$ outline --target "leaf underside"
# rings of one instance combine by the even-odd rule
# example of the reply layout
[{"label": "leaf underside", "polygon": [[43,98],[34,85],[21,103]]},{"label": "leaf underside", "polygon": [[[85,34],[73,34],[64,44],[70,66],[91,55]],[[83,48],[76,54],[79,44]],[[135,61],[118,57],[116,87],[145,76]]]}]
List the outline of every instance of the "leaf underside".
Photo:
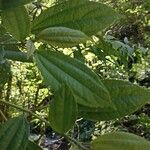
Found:
[{"label": "leaf underside", "polygon": [[61,47],[71,47],[81,44],[79,43],[84,43],[89,39],[88,36],[86,36],[83,32],[76,30],[71,29],[64,27],[51,27],[49,28],[48,28],[44,30],[43,30],[37,35],[37,39],[38,39],[44,43],[50,44]]}]

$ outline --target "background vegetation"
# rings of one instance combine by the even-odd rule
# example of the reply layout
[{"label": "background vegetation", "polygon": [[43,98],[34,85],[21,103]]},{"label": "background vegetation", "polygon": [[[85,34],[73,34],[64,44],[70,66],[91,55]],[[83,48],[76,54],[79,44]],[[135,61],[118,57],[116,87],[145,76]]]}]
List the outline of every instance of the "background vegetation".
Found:
[{"label": "background vegetation", "polygon": [[[103,79],[118,79],[128,81],[137,85],[139,85],[149,89],[150,85],[150,35],[150,0],[94,0],[103,3],[120,13],[120,19],[93,37],[93,41],[70,48],[59,48],[50,44],[42,44],[35,41],[35,45],[41,49],[45,48],[46,49],[52,48],[57,51],[61,51],[65,54],[75,58],[84,63],[95,72]],[[0,33],[0,48],[1,46],[0,55],[0,99],[3,101],[10,102],[16,105],[30,110],[44,119],[48,118],[49,111],[48,107],[54,96],[54,90],[48,89],[35,64],[26,61],[25,57],[21,55],[20,58],[22,62],[9,60],[9,51],[15,52],[18,51],[26,52],[28,57],[28,61],[32,61],[31,57],[33,52],[24,48],[30,46],[31,49],[30,43],[26,44],[24,40],[20,42],[16,42],[16,39],[9,35],[3,26],[1,26]],[[135,112],[120,119],[114,119],[110,121],[96,121],[80,118],[76,122],[73,128],[69,131],[69,135],[82,143],[83,141],[85,147],[88,147],[89,143],[98,136],[107,133],[111,133],[115,131],[123,131],[136,134],[150,140],[150,105],[147,104]],[[39,145],[44,148],[66,150],[70,148],[69,142],[50,128],[47,124],[35,116],[28,115],[28,120],[30,124],[30,138]],[[34,20],[42,12],[49,7],[62,2],[66,0],[40,0],[26,5],[26,8],[30,16],[30,20]],[[25,113],[13,107],[0,103],[0,122],[2,123],[11,118],[24,114]],[[3,51],[6,51],[6,58],[7,58],[3,64]],[[34,39],[33,34],[31,38]]]}]

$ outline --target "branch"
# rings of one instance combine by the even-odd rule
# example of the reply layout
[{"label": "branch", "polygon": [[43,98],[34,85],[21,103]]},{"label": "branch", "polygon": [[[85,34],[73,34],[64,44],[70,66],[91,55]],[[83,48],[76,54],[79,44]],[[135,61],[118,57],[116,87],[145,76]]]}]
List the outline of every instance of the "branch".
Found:
[{"label": "branch", "polygon": [[85,147],[79,142],[73,138],[69,136],[68,137],[65,133],[65,135],[62,135],[71,142],[78,146],[78,148],[80,148],[82,150],[89,150]]},{"label": "branch", "polygon": [[0,100],[0,102],[8,106],[10,106],[22,111],[28,113],[42,121],[45,122],[46,125],[50,126],[50,123],[46,120],[42,118],[38,115],[27,109],[23,108],[19,106],[6,101]]},{"label": "branch", "polygon": [[3,117],[4,121],[7,121],[7,119],[3,112],[0,110],[0,115]]},{"label": "branch", "polygon": [[[50,126],[50,123],[46,120],[42,118],[36,114],[34,113],[30,110],[23,108],[19,106],[6,101],[0,100],[0,102],[8,106],[10,106],[22,111],[30,114],[42,121],[45,122],[46,125]],[[82,144],[71,137],[70,137],[65,134],[61,135],[63,136],[71,142],[72,142],[77,145],[80,149],[85,150],[87,150],[87,148],[82,145]]]}]

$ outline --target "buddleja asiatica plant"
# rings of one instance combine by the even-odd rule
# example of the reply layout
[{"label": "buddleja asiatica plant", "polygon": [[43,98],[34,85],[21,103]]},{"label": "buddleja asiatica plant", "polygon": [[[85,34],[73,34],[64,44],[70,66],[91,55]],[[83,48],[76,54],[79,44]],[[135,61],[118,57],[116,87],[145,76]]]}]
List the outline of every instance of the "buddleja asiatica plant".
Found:
[{"label": "buddleja asiatica plant", "polygon": [[[54,98],[49,105],[49,113],[48,122],[30,110],[25,109],[6,101],[0,100],[2,104],[14,107],[35,116],[49,125],[58,133],[65,137],[75,146],[70,149],[87,149],[80,143],[67,135],[68,131],[72,128],[77,118],[84,118],[97,121],[110,120],[123,117],[135,111],[146,103],[150,101],[150,94],[148,90],[124,81],[108,79],[102,79],[82,62],[76,59],[62,53],[58,48],[71,48],[87,41],[91,40],[91,36],[104,29],[114,22],[118,17],[116,12],[106,5],[97,2],[86,0],[68,0],[46,9],[31,21],[31,19],[24,5],[33,1],[31,0],[1,0],[0,6],[1,12],[1,32],[0,45],[2,45],[0,51],[0,60],[1,70],[0,75],[1,83],[1,87],[5,84],[3,79],[6,77],[5,72],[3,72],[5,64],[7,59],[18,61],[35,63],[40,71],[44,81],[48,88],[53,89],[54,93]],[[29,127],[25,116],[19,116],[11,119],[0,125],[0,149],[5,150],[37,150],[42,149],[32,142],[28,140],[29,132]],[[142,138],[132,134],[120,132],[103,135],[92,142],[90,148],[92,150],[148,150],[150,146],[150,142],[149,142]],[[18,44],[22,44],[27,43],[21,52],[18,48]],[[47,44],[47,48],[42,48],[45,46],[40,46],[35,48],[34,43],[38,43],[41,45]],[[14,47],[12,48],[7,46],[13,41]],[[29,51],[28,54],[24,52],[26,47]]]}]

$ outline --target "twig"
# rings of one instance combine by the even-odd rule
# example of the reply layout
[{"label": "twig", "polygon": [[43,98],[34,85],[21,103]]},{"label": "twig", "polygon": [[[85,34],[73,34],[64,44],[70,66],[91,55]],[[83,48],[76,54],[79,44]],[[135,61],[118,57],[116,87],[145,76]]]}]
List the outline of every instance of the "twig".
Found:
[{"label": "twig", "polygon": [[[45,123],[46,125],[50,126],[50,123],[46,120],[37,115],[31,111],[27,109],[21,107],[17,105],[13,104],[12,103],[1,100],[0,101],[0,102],[6,104],[4,105],[8,105],[15,108],[27,113],[28,113],[34,116]],[[68,138],[68,141],[72,142],[77,145],[80,149],[85,150],[89,150],[85,147],[79,142],[73,138],[68,136],[65,134],[61,135],[66,138],[67,140]]]},{"label": "twig", "polygon": [[85,150],[89,150],[85,147],[79,142],[73,138],[66,135],[62,135],[71,142],[72,142],[80,148],[80,149]]},{"label": "twig", "polygon": [[3,112],[0,110],[0,113],[2,117],[3,117],[6,122],[7,120],[7,119]]},{"label": "twig", "polygon": [[46,120],[42,118],[36,114],[29,110],[16,105],[9,102],[8,102],[1,100],[0,101],[0,102],[5,103],[3,104],[8,105],[15,108],[27,113],[28,113],[42,121],[47,125],[50,126],[50,123]]}]

